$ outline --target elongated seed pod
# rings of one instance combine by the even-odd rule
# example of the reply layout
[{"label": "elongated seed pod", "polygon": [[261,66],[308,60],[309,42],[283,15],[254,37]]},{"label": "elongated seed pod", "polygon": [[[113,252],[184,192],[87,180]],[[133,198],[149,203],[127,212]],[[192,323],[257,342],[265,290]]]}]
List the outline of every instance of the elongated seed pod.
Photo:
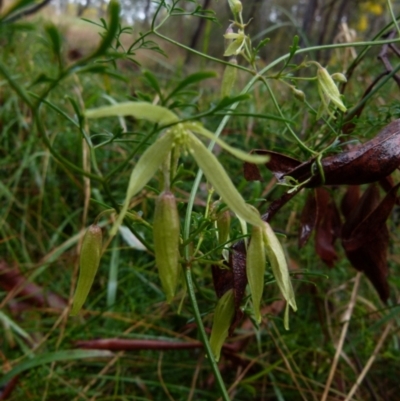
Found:
[{"label": "elongated seed pod", "polygon": [[170,191],[165,191],[159,195],[156,201],[153,228],[153,233],[154,245],[156,264],[158,268],[161,282],[168,303],[170,303],[175,295],[179,274],[179,250],[180,230],[179,217],[175,197]]},{"label": "elongated seed pod", "polygon": [[217,304],[214,315],[213,323],[210,340],[210,346],[217,362],[220,357],[220,352],[226,338],[227,338],[230,325],[234,316],[235,311],[234,304],[234,296],[233,291],[234,290],[230,289],[220,298]]},{"label": "elongated seed pod", "polygon": [[77,315],[82,307],[92,286],[100,262],[102,246],[102,233],[101,229],[98,225],[93,224],[86,231],[83,241],[80,256],[80,268],[78,281],[73,300],[73,304],[71,312],[71,316]]},{"label": "elongated seed pod", "polygon": [[[229,65],[225,68],[224,72],[221,87],[221,98],[227,97],[231,96],[232,91],[235,85],[237,78],[237,68]],[[236,58],[234,57],[233,57],[228,61],[234,64],[237,64]]]},{"label": "elongated seed pod", "polygon": [[254,314],[257,322],[260,323],[261,321],[260,305],[264,288],[264,277],[266,261],[266,255],[263,237],[263,228],[253,225],[250,243],[248,248],[246,262],[246,270],[248,282],[252,299]]}]

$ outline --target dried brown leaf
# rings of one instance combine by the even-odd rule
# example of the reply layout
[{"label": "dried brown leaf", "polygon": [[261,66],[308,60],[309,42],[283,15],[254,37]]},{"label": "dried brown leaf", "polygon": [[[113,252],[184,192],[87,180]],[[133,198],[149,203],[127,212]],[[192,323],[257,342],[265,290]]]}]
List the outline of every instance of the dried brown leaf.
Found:
[{"label": "dried brown leaf", "polygon": [[[288,173],[301,164],[302,163],[297,160],[280,153],[267,150],[256,149],[251,152],[261,155],[265,155],[269,156],[269,161],[265,165],[274,175],[279,181],[284,174]],[[244,165],[244,177],[249,181],[262,180],[259,170],[258,166],[254,164],[245,162]]]},{"label": "dried brown leaf", "polygon": [[389,241],[389,233],[386,225],[386,221],[389,216],[397,198],[397,191],[400,185],[399,183],[391,190],[379,204],[379,193],[378,188],[374,185],[370,186],[364,194],[356,208],[350,214],[342,230],[342,244],[349,260],[356,269],[365,273],[376,289],[382,300],[386,302],[389,296],[389,287],[387,281],[388,272],[387,259],[387,249]]},{"label": "dried brown leaf", "polygon": [[318,188],[317,191],[318,218],[315,239],[315,246],[316,252],[320,257],[329,267],[333,267],[333,266],[337,259],[337,253],[335,249],[334,244],[339,235],[340,235],[341,225],[339,213],[335,204],[328,191],[322,188]]}]

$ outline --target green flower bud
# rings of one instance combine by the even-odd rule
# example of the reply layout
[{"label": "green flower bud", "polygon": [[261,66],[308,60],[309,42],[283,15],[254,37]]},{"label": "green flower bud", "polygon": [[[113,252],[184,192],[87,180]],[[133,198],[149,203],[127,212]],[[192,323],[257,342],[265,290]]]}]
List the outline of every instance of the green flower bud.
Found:
[{"label": "green flower bud", "polygon": [[228,0],[229,5],[232,12],[235,15],[242,12],[242,8],[243,8],[241,1],[237,0]]},{"label": "green flower bud", "polygon": [[295,98],[302,102],[306,101],[305,100],[305,96],[304,92],[292,86],[291,89],[293,93]]},{"label": "green flower bud", "polygon": [[338,82],[345,83],[347,82],[347,80],[346,76],[342,73],[335,73],[331,75],[332,79]]},{"label": "green flower bud", "polygon": [[101,229],[98,225],[93,224],[86,231],[83,241],[80,256],[80,268],[78,281],[73,300],[73,304],[71,312],[71,316],[77,315],[82,307],[92,286],[100,262],[102,247],[102,233]]},{"label": "green flower bud", "polygon": [[230,325],[234,316],[235,311],[234,304],[234,296],[233,291],[234,290],[230,289],[220,298],[217,304],[214,315],[213,323],[210,340],[210,346],[217,362],[220,357],[220,352],[226,338],[227,338]]},{"label": "green flower bud", "polygon": [[159,195],[156,201],[153,228],[153,233],[154,245],[156,264],[158,268],[161,282],[168,303],[171,302],[175,294],[179,276],[179,253],[180,231],[179,217],[175,197],[171,192],[165,191]]},{"label": "green flower bud", "polygon": [[347,110],[341,99],[339,90],[336,85],[331,76],[326,69],[320,66],[317,71],[318,89],[319,87],[320,96],[323,103],[326,103],[326,108],[330,101],[343,112],[346,112]]},{"label": "green flower bud", "polygon": [[260,324],[261,320],[260,305],[264,288],[264,277],[266,261],[266,256],[263,238],[263,228],[253,225],[250,243],[247,250],[246,267],[246,272],[251,295],[253,304],[253,308],[256,321]]}]

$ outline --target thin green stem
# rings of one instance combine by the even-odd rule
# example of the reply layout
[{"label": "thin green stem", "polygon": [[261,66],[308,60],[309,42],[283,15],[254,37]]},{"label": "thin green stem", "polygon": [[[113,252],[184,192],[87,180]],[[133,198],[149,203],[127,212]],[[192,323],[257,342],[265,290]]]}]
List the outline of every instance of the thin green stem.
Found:
[{"label": "thin green stem", "polygon": [[[305,145],[305,143],[301,141],[291,127],[289,123],[285,122],[284,122],[288,130],[292,137],[297,143],[301,149],[307,152],[312,155],[316,154],[317,153]],[[260,78],[266,87],[277,110],[281,117],[284,118],[284,115],[280,107],[270,86],[265,78],[261,76]]]},{"label": "thin green stem", "polygon": [[[327,49],[335,49],[353,47],[361,47],[376,46],[400,42],[400,38],[392,39],[372,41],[355,42],[347,43],[341,43],[329,45],[325,45],[309,47],[303,49],[299,49],[296,51],[296,55]],[[273,61],[259,72],[260,76],[264,74],[280,63],[284,61],[290,56],[290,52]]]},{"label": "thin green stem", "polygon": [[164,17],[160,23],[156,26],[155,25],[156,20],[158,15],[160,11],[163,6],[165,7],[165,1],[160,1],[160,2],[155,12],[152,20],[151,29],[153,31],[160,28],[170,16],[169,13]]},{"label": "thin green stem", "polygon": [[156,30],[152,32],[160,38],[174,45],[194,54],[206,59],[210,61],[213,61],[223,65],[235,67],[236,68],[254,75],[254,71],[253,70],[240,65],[234,64],[228,61],[222,60],[205,54],[192,48],[186,46],[168,37],[163,35],[157,31]]},{"label": "thin green stem", "polygon": [[387,3],[389,10],[393,23],[395,26],[399,36],[400,36],[400,28],[398,24],[397,20],[392,7],[391,0],[387,0]]},{"label": "thin green stem", "polygon": [[20,86],[18,82],[14,80],[7,68],[0,62],[0,72],[5,78],[8,82],[10,86],[14,89],[23,101],[31,108],[33,107],[31,100],[28,95],[24,88]]},{"label": "thin green stem", "polygon": [[213,355],[204,326],[198,306],[192,275],[190,265],[185,269],[185,279],[187,287],[189,297],[193,308],[194,315],[206,353],[210,363],[215,376],[216,381],[220,391],[222,397],[224,401],[230,401],[230,398],[228,394],[223,380],[216,361]]},{"label": "thin green stem", "polygon": [[102,177],[85,171],[59,154],[54,148],[51,143],[47,135],[41,119],[39,113],[40,115],[40,109],[33,108],[32,110],[35,123],[39,134],[52,155],[55,159],[65,166],[70,170],[78,173],[83,176],[90,178],[99,182],[103,182],[104,181]]}]

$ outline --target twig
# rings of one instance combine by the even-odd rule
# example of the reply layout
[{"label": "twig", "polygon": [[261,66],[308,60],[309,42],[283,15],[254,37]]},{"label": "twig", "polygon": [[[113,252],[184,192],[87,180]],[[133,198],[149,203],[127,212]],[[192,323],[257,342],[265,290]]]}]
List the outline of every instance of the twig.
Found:
[{"label": "twig", "polygon": [[175,401],[173,397],[171,395],[166,385],[162,375],[162,366],[163,352],[161,352],[159,358],[157,366],[157,372],[160,384],[164,391],[170,401]]},{"label": "twig", "polygon": [[352,314],[356,301],[357,293],[361,276],[361,272],[358,272],[355,278],[354,286],[348,306],[345,315],[345,322],[343,326],[340,338],[337,346],[336,351],[334,358],[325,387],[324,392],[322,396],[321,401],[326,401],[331,385],[337,366],[346,336]]},{"label": "twig", "polygon": [[[230,387],[228,390],[228,394],[232,397],[233,400],[233,392],[240,383],[252,366],[258,362],[258,360],[266,356],[269,353],[265,353],[258,356],[258,357],[249,362],[249,363],[246,367],[240,374],[235,381]],[[221,397],[218,401],[222,401]]]},{"label": "twig", "polygon": [[19,381],[19,375],[16,375],[10,380],[4,388],[2,392],[0,392],[0,399],[1,401],[9,399],[17,385]]},{"label": "twig", "polygon": [[[389,47],[393,50],[392,44],[386,44],[382,46],[382,49],[378,57],[382,62],[385,68],[387,73],[393,72],[393,68],[389,60],[388,55],[388,51]],[[400,76],[394,73],[393,78],[399,87],[400,87]],[[390,39],[395,37],[397,32],[393,31],[389,33],[388,38]]]},{"label": "twig", "polygon": [[192,380],[191,385],[190,392],[188,396],[187,401],[192,401],[196,387],[196,383],[198,379],[199,374],[203,363],[204,357],[202,354],[198,360],[194,374]]},{"label": "twig", "polygon": [[187,342],[167,341],[157,340],[138,340],[114,338],[110,338],[108,339],[101,339],[81,341],[74,342],[76,347],[86,349],[100,349],[115,351],[149,350],[158,350],[158,351],[203,348],[203,344],[199,341]]}]

